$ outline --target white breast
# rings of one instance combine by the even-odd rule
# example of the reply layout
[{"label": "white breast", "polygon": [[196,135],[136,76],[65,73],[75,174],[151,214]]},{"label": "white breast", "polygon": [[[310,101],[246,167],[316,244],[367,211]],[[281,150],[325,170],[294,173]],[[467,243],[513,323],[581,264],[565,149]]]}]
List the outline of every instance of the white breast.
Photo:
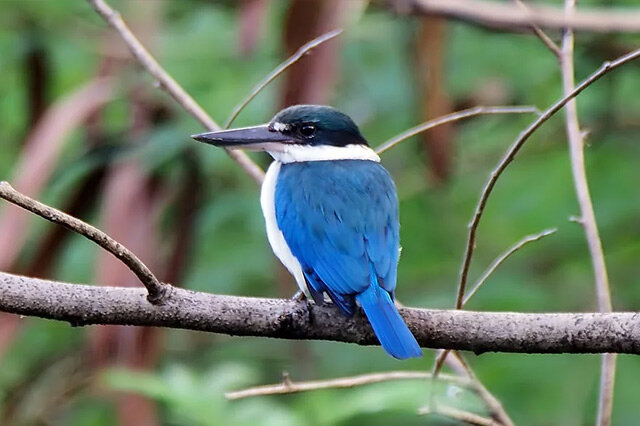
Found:
[{"label": "white breast", "polygon": [[274,161],[269,167],[262,185],[260,201],[265,221],[268,240],[274,253],[282,263],[294,277],[300,289],[308,296],[309,295],[302,269],[300,263],[292,253],[282,233],[277,224],[275,209],[275,192],[278,175],[282,164],[278,161]]}]

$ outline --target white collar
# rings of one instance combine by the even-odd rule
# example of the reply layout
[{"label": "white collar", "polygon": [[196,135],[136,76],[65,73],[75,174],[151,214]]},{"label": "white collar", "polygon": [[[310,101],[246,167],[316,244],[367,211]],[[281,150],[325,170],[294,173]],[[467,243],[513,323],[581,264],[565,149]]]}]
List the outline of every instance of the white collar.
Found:
[{"label": "white collar", "polygon": [[320,145],[316,146],[310,145],[284,144],[281,151],[268,151],[271,156],[277,161],[284,163],[315,161],[346,160],[367,160],[376,162],[380,162],[380,158],[370,147],[360,144],[354,144],[343,146],[338,146]]}]

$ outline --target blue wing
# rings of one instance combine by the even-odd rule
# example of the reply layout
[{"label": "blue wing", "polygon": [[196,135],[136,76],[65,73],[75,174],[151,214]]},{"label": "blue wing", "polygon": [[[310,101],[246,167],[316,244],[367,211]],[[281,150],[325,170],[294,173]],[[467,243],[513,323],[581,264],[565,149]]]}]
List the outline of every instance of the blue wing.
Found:
[{"label": "blue wing", "polygon": [[326,291],[338,306],[349,315],[353,313],[353,297],[367,289],[370,284],[370,263],[381,287],[393,295],[396,284],[396,274],[399,249],[399,225],[397,199],[394,184],[388,172],[378,163],[358,160],[320,161],[284,164],[281,168],[277,181],[275,198],[277,222],[292,252],[300,262],[308,282],[312,294]]}]

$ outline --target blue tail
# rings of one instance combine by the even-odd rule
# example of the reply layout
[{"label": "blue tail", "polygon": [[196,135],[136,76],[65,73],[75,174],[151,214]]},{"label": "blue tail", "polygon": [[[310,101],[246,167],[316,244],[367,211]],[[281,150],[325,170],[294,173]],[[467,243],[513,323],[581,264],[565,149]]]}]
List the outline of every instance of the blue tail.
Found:
[{"label": "blue tail", "polygon": [[395,358],[399,359],[403,359],[422,356],[422,352],[417,342],[400,315],[391,299],[390,294],[379,286],[377,282],[373,282],[366,291],[357,295],[356,297],[370,322],[375,334],[386,352]]}]

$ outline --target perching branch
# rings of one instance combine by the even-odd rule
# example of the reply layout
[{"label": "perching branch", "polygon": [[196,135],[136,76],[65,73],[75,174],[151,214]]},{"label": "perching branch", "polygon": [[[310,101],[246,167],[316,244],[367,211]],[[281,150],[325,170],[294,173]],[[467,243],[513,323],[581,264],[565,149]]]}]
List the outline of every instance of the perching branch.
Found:
[{"label": "perching branch", "polygon": [[463,301],[472,257],[475,249],[477,228],[489,197],[499,178],[531,135],[553,115],[564,107],[564,105],[596,81],[609,72],[627,63],[640,57],[640,48],[609,62],[605,62],[599,69],[584,80],[570,92],[551,106],[523,131],[510,147],[497,166],[492,172],[488,181],[484,188],[476,207],[474,214],[469,226],[465,251],[461,268],[455,307],[460,310]]},{"label": "perching branch", "polygon": [[[591,258],[594,274],[598,308],[600,312],[611,312],[612,308],[608,275],[605,260],[587,180],[584,158],[584,144],[583,135],[580,129],[576,102],[575,98],[566,104],[565,122],[569,145],[572,174],[581,214],[579,223],[583,226]],[[597,421],[598,426],[607,426],[611,424],[616,364],[616,354],[603,354],[601,369],[601,377]],[[562,49],[559,57],[562,74],[563,90],[565,94],[570,93],[575,87],[574,72],[574,35],[572,29],[566,29],[563,36]],[[565,0],[565,11],[570,14],[575,12],[576,0]]]},{"label": "perching branch", "polygon": [[41,217],[52,222],[63,226],[86,237],[117,257],[136,275],[148,290],[147,300],[154,304],[162,303],[167,294],[167,290],[171,287],[160,282],[150,270],[136,255],[102,231],[78,219],[51,207],[47,206],[24,195],[17,191],[8,183],[3,181],[0,185],[0,197]]},{"label": "perching branch", "polygon": [[625,32],[634,33],[640,31],[640,10],[630,8],[612,11],[608,8],[595,8],[585,9],[567,14],[559,7],[533,4],[524,9],[515,4],[495,1],[475,0],[396,0],[391,3],[399,12],[428,14],[444,16],[485,25],[503,28],[528,28],[533,24],[543,28],[558,29],[571,28],[578,30],[612,33],[621,33]]},{"label": "perching branch", "polygon": [[[135,58],[156,80],[159,87],[165,91],[187,112],[202,124],[208,130],[217,130],[221,128],[199,105],[159,64],[135,36],[128,27],[118,12],[113,9],[103,0],[87,0],[112,28],[117,31]],[[236,150],[226,150],[227,154],[250,176],[260,185],[264,177],[264,171],[248,157],[244,152]]]},{"label": "perching branch", "polygon": [[226,129],[230,127],[233,122],[244,108],[270,83],[313,49],[326,42],[336,37],[342,33],[341,29],[334,30],[322,35],[308,42],[302,46],[291,56],[270,73],[264,80],[254,87],[246,98],[239,104],[235,107],[232,113],[225,123],[224,128]]},{"label": "perching branch", "polygon": [[435,127],[463,119],[480,115],[505,114],[512,114],[535,113],[539,115],[540,111],[535,106],[495,106],[491,107],[481,106],[477,106],[465,110],[459,111],[449,114],[427,121],[409,129],[391,138],[376,148],[376,152],[379,154],[384,152],[404,141],[410,138]]},{"label": "perching branch", "polygon": [[[321,306],[290,300],[242,297],[209,294],[172,287],[169,296],[162,305],[152,305],[146,301],[146,290],[139,288],[132,288],[71,284],[0,273],[0,311],[68,322],[75,326],[98,324],[111,324],[166,327],[205,331],[231,335],[255,336],[303,340],[325,340],[355,343],[361,345],[379,345],[364,314],[358,313],[352,318],[346,318],[332,305]],[[472,351],[477,353],[490,352],[547,353],[597,353],[610,352],[640,354],[640,313],[535,313],[485,312],[399,308],[401,313],[420,345],[427,348],[443,348]]]}]

